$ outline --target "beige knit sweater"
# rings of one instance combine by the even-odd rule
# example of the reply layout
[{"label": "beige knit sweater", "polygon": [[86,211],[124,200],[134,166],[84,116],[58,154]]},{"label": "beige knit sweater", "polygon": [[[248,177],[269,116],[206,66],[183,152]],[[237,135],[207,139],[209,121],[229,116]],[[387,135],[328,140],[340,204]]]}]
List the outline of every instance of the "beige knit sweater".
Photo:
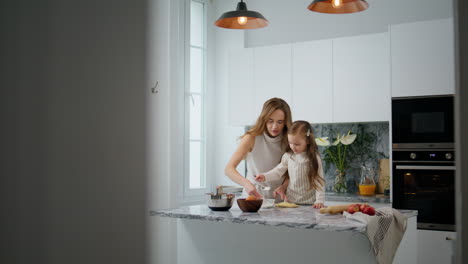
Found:
[{"label": "beige knit sweater", "polygon": [[[274,168],[264,174],[267,182],[272,181],[277,181],[287,170],[289,174],[289,183],[286,194],[289,202],[300,204],[307,204],[324,203],[325,197],[324,186],[321,186],[320,190],[316,190],[310,189],[310,183],[308,178],[309,168],[309,160],[305,152],[297,154],[291,153],[285,153],[282,157],[281,162]],[[317,155],[319,167],[318,169],[319,177],[323,178],[323,169],[320,156]]]}]

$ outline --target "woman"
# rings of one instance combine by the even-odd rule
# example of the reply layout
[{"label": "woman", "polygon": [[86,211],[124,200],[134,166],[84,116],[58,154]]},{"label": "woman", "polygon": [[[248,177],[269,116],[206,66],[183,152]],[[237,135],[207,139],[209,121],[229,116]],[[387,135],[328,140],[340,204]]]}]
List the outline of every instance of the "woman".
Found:
[{"label": "woman", "polygon": [[[275,198],[278,194],[282,201],[286,199],[285,191],[287,186],[287,177],[283,175],[279,180],[273,181],[268,183],[269,189],[263,190],[260,186],[256,185],[255,175],[272,169],[280,162],[281,158],[285,151],[288,144],[287,137],[287,132],[292,122],[290,107],[283,99],[277,98],[272,98],[265,102],[263,106],[262,111],[254,126],[243,135],[239,145],[227,164],[225,169],[225,173],[230,179],[244,187],[244,194],[254,196],[258,198]],[[236,168],[240,162],[245,158],[247,162],[247,177],[245,178],[238,172]]]}]

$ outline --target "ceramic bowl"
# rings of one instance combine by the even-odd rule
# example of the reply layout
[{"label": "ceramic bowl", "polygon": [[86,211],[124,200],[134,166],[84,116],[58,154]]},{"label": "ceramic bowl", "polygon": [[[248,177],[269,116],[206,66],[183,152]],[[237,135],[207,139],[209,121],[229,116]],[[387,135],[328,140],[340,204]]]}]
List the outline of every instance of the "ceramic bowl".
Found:
[{"label": "ceramic bowl", "polygon": [[238,198],[237,201],[239,208],[244,212],[257,212],[260,208],[262,205],[263,201],[262,199],[254,200],[247,200],[244,198]]}]

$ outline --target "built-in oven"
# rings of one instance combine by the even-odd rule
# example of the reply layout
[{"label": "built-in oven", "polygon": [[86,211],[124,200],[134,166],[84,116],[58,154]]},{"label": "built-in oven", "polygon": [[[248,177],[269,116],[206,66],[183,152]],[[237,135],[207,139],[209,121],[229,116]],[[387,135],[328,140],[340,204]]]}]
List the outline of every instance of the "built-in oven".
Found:
[{"label": "built-in oven", "polygon": [[445,96],[392,98],[392,204],[394,208],[418,210],[418,229],[423,229],[455,231],[455,194],[454,190],[455,178],[454,139],[454,99],[452,95]]},{"label": "built-in oven", "polygon": [[401,209],[405,209],[418,210],[417,227],[421,229],[455,231],[455,192],[454,188],[455,180],[455,172],[454,153],[453,149],[424,150],[412,149],[397,150],[393,149],[393,173],[392,204],[394,208]]},{"label": "built-in oven", "polygon": [[451,94],[446,96],[417,97],[395,98],[392,99],[392,140],[393,148],[454,148],[454,99]]}]

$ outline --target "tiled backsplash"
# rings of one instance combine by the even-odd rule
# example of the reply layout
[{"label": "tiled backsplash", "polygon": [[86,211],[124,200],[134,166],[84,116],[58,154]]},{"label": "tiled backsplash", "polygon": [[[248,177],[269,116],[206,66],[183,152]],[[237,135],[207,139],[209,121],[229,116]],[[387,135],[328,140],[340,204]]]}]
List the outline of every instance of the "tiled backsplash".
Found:
[{"label": "tiled backsplash", "polygon": [[[389,122],[371,122],[369,123],[338,123],[316,124],[312,124],[314,131],[315,137],[336,137],[336,133],[345,134],[349,131],[354,134],[357,134],[357,139],[351,144],[356,144],[356,147],[361,145],[363,137],[364,135],[367,139],[367,146],[369,150],[365,156],[357,156],[350,162],[350,166],[346,172],[346,180],[348,188],[348,192],[354,193],[358,192],[358,186],[360,178],[360,169],[362,165],[374,168],[376,173],[376,179],[378,175],[379,165],[379,159],[389,158]],[[323,164],[326,183],[326,191],[333,191],[334,180],[336,175],[335,171],[336,169],[333,164],[327,164],[324,160]],[[324,147],[319,146],[319,150],[323,158]]]}]

